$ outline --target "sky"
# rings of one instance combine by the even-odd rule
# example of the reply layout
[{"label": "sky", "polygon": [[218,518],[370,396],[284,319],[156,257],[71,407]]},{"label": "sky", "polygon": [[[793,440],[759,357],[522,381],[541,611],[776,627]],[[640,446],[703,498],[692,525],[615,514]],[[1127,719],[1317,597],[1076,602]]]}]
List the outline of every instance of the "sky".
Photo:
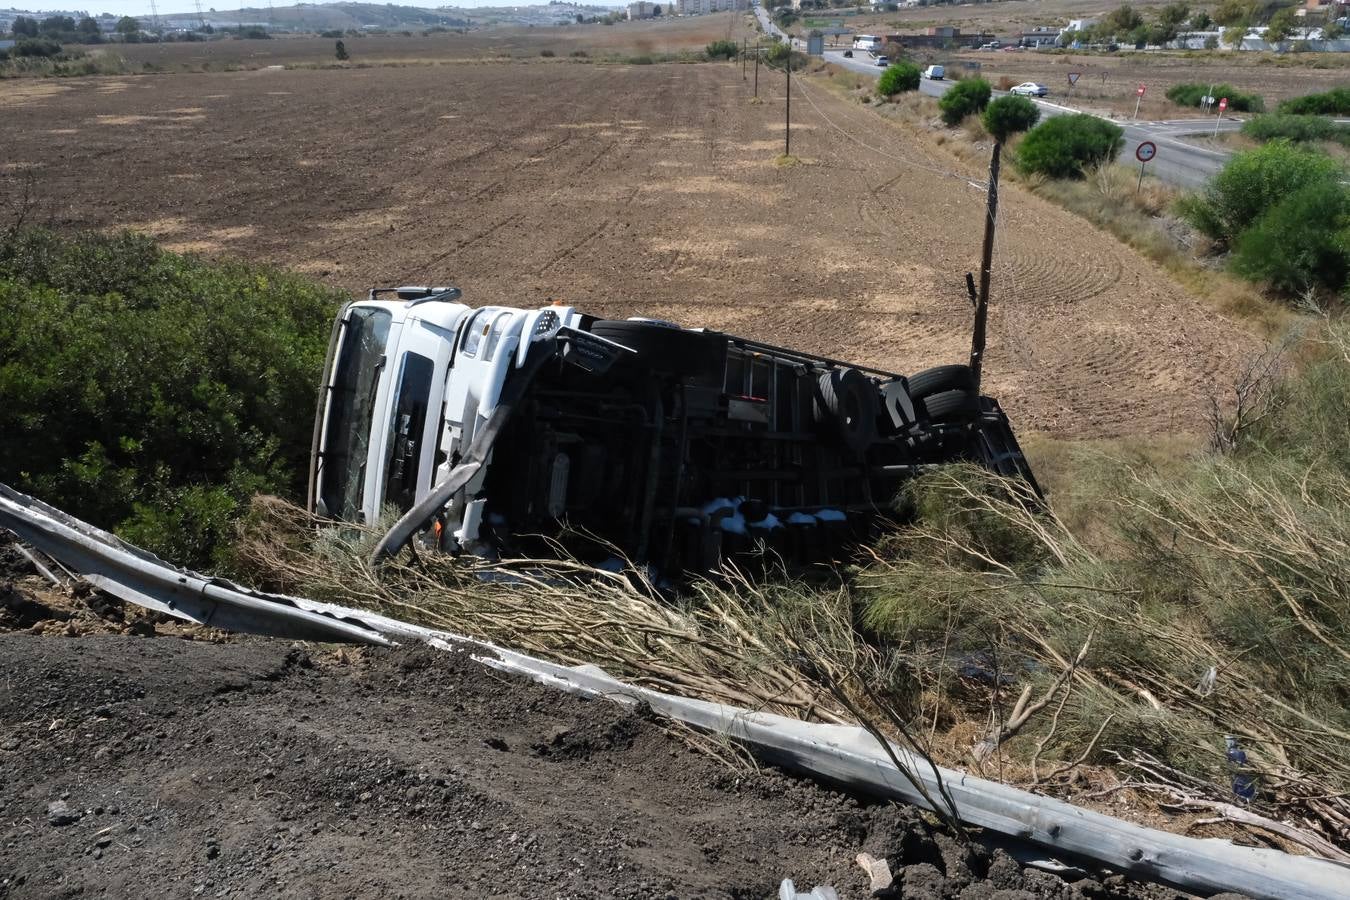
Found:
[{"label": "sky", "polygon": [[[151,14],[151,0],[70,0],[65,5],[58,0],[47,0],[39,11],[61,9],[69,11],[86,11],[93,15],[108,13],[118,15],[147,16]],[[420,3],[415,0],[404,0],[395,5],[435,8],[442,5],[452,5],[463,8],[511,5],[507,0],[436,0]],[[193,0],[155,0],[160,15],[179,14],[193,14],[195,10]],[[232,5],[221,5],[220,0],[202,0],[202,10],[214,8],[219,11],[239,8],[238,2]],[[32,8],[19,0],[0,1],[4,8]],[[245,0],[245,8],[266,8],[268,0]],[[273,0],[273,5],[281,7],[294,5],[292,0]],[[518,5],[541,5],[548,0],[529,0]]]}]

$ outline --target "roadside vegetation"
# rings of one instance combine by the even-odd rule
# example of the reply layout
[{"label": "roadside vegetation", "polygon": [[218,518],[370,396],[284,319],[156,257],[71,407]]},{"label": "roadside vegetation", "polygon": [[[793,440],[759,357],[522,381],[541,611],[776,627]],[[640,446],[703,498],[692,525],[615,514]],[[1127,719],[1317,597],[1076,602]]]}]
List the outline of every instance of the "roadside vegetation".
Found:
[{"label": "roadside vegetation", "polygon": [[1016,152],[1018,164],[1022,171],[1029,174],[1038,174],[1053,178],[1082,178],[1089,169],[1114,160],[1124,142],[1123,129],[1098,117],[1085,114],[1055,116],[1031,130],[1021,142]]},{"label": "roadside vegetation", "polygon": [[882,74],[878,80],[876,89],[879,96],[890,98],[899,93],[918,90],[921,79],[921,73],[917,66],[907,61],[898,61],[890,65]]},{"label": "roadside vegetation", "polygon": [[944,123],[950,126],[957,126],[968,117],[981,113],[989,103],[992,93],[991,85],[982,78],[967,78],[960,81],[944,92],[938,103]]},{"label": "roadside vegetation", "polygon": [[124,233],[63,235],[19,225],[0,233],[0,456],[0,479],[182,564],[205,565],[226,545],[233,521],[249,497],[262,490],[298,497],[307,469],[315,387],[323,358],[328,324],[341,298],[312,282],[265,268],[236,263],[213,263],[160,251],[151,239]]},{"label": "roadside vegetation", "polygon": [[1179,106],[1194,107],[1202,107],[1204,97],[1227,98],[1229,110],[1244,112],[1263,112],[1265,108],[1264,99],[1259,95],[1243,92],[1227,84],[1184,83],[1175,85],[1166,91],[1166,97]]}]

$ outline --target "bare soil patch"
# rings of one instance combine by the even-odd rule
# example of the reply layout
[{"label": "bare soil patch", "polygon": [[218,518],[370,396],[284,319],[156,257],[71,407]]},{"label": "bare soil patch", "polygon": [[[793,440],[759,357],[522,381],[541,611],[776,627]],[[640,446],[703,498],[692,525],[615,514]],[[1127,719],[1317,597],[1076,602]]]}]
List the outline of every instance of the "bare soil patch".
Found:
[{"label": "bare soil patch", "polygon": [[[298,268],[356,292],[374,284],[457,282],[472,303],[540,304],[554,297],[606,316],[648,315],[744,333],[772,342],[905,372],[962,359],[968,352],[970,312],[962,277],[977,267],[984,212],[983,167],[963,163],[921,130],[896,126],[810,82],[795,86],[793,152],[804,164],[780,168],[783,84],[762,70],[758,105],[737,64],[594,66],[532,64],[190,74],[118,80],[126,88],[107,94],[107,79],[63,80],[64,91],[8,108],[4,142],[8,165],[36,171],[49,219],[66,226],[143,229],[184,250],[261,259]],[[1005,402],[1019,427],[1063,436],[1190,431],[1202,428],[1205,403],[1256,344],[1245,329],[1188,296],[1158,267],[1084,221],[1009,184],[1003,192],[988,370],[991,391]],[[4,171],[0,190],[18,189],[20,171]],[[136,125],[100,125],[100,117],[136,117]],[[52,138],[57,128],[78,128],[77,136]]]},{"label": "bare soil patch", "polygon": [[964,847],[932,831],[913,810],[861,805],[853,798],[767,770],[739,770],[674,740],[644,711],[585,701],[487,671],[459,654],[420,650],[355,651],[254,640],[225,643],[105,636],[66,639],[0,636],[0,664],[8,674],[0,688],[0,893],[14,898],[101,894],[141,896],[670,897],[760,898],[774,896],[784,876],[803,887],[833,883],[844,897],[868,896],[867,884],[853,857],[861,851],[888,858],[906,897],[1176,898],[1173,891],[1127,884],[1118,876],[1064,880],[1021,867],[1001,851]]}]

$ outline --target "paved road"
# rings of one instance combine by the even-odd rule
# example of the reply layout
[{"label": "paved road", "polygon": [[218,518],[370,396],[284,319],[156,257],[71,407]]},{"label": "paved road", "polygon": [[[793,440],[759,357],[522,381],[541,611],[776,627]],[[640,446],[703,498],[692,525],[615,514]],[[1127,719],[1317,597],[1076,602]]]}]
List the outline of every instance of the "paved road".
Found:
[{"label": "paved road", "polygon": [[[1151,139],[1157,147],[1157,154],[1147,170],[1149,174],[1182,187],[1193,189],[1201,187],[1221,168],[1229,156],[1228,152],[1203,147],[1179,140],[1181,136],[1212,133],[1216,124],[1213,117],[1151,122],[1115,122],[1124,128],[1125,143],[1120,158],[1122,162],[1134,164],[1134,154],[1140,142]],[[825,57],[830,63],[877,78],[885,68],[876,66],[872,58],[861,51],[853,57],[845,57],[842,50],[826,50]],[[1034,100],[1045,117],[1081,112],[1051,100]],[[920,82],[920,92],[932,96],[940,96],[956,82],[932,81],[926,79]],[[1219,131],[1236,131],[1243,125],[1240,120],[1225,118],[1218,123]],[[996,96],[1005,93],[995,90]]]}]

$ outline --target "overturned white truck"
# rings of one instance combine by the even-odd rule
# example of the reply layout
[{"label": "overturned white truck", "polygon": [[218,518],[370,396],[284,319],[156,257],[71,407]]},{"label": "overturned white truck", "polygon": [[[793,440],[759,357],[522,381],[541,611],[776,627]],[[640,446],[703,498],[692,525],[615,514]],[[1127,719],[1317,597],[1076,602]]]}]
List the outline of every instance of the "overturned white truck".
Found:
[{"label": "overturned white truck", "polygon": [[403,515],[382,542],[376,556],[396,552],[413,538],[447,551],[520,558],[569,554],[601,565],[616,554],[670,575],[710,571],[726,559],[770,551],[791,567],[830,562],[896,510],[894,500],[903,482],[933,465],[964,459],[1035,483],[1005,415],[995,400],[980,395],[972,368],[955,364],[904,376],[719,333],[645,319],[601,320],[560,304],[532,310],[464,305],[456,288],[378,288],[342,309],[334,325],[316,416],[309,493],[311,511],[336,520],[373,523],[393,506]]}]

